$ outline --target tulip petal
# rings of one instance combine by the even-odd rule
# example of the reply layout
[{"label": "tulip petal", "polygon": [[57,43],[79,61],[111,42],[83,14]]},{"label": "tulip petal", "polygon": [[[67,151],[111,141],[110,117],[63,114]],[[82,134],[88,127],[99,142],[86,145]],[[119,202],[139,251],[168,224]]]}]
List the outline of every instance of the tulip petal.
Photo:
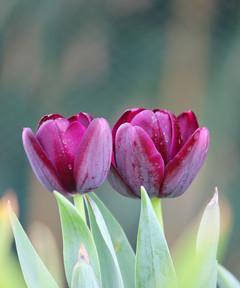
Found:
[{"label": "tulip petal", "polygon": [[62,183],[62,184],[68,192],[75,192],[76,188],[73,172],[75,153],[78,149],[85,129],[79,122],[74,122],[70,124],[68,120],[64,118],[60,118],[53,120],[49,120],[43,123],[39,128],[36,134],[36,137],[46,153],[48,157],[53,164]]},{"label": "tulip petal", "polygon": [[115,141],[116,157],[116,161],[117,169],[122,178],[133,191],[140,197],[140,187],[144,185],[150,196],[158,196],[160,186],[162,182],[164,171],[164,162],[162,157],[156,148],[152,140],[146,132],[140,127],[125,123],[120,126],[117,132]]},{"label": "tulip petal", "polygon": [[79,149],[79,155],[78,155],[75,163],[74,170],[75,178],[77,182],[77,191],[83,193],[90,191],[96,188],[103,183],[107,176],[110,167],[112,154],[112,137],[110,128],[106,120],[102,118],[96,118],[91,122],[84,135],[81,142]]},{"label": "tulip petal", "polygon": [[49,120],[54,120],[60,118],[64,118],[62,115],[58,114],[50,114],[43,116],[40,120],[38,124],[38,128],[45,122]]},{"label": "tulip petal", "polygon": [[119,119],[114,126],[112,130],[113,137],[115,140],[115,136],[118,129],[122,124],[131,122],[131,121],[133,118],[135,116],[140,112],[146,109],[142,108],[133,108],[125,111]]},{"label": "tulip petal", "polygon": [[165,165],[168,161],[174,157],[179,150],[182,144],[182,141],[179,127],[177,121],[177,120],[174,114],[167,110],[154,110],[157,119],[160,132],[160,147],[159,151],[160,151],[165,161]]},{"label": "tulip petal", "polygon": [[159,148],[160,144],[160,139],[162,140],[160,137],[160,133],[161,131],[159,129],[158,120],[156,117],[155,113],[151,110],[144,110],[140,112],[129,122],[134,126],[138,126],[145,130],[153,141],[157,149]]},{"label": "tulip petal", "polygon": [[46,154],[30,128],[24,128],[22,133],[23,145],[28,158],[32,168],[35,173],[36,176],[39,180],[47,189],[51,191],[56,190],[60,192],[66,192],[64,188],[62,186],[60,182],[56,173],[56,171],[52,163],[48,158]]},{"label": "tulip petal", "polygon": [[114,166],[115,165],[111,165],[111,167],[108,176],[108,180],[109,182],[113,188],[113,189],[117,191],[124,196],[136,198],[137,197],[139,197],[139,195],[136,195],[131,189],[123,180],[117,170]]},{"label": "tulip petal", "polygon": [[81,112],[77,114],[68,118],[69,122],[72,122],[70,123],[77,121],[79,121],[83,126],[87,128],[93,119],[93,118],[90,114],[83,112]]},{"label": "tulip petal", "polygon": [[188,112],[184,112],[177,117],[178,124],[180,128],[181,134],[183,141],[184,144],[192,134],[197,130],[199,126],[196,116],[193,111],[186,111]]},{"label": "tulip petal", "polygon": [[195,132],[189,139],[174,158],[170,161],[166,167],[165,172],[165,176],[162,185],[160,193],[160,197],[175,197],[179,196],[186,191],[186,190],[190,185],[205,161],[207,155],[209,144],[209,132],[207,128],[198,128]]}]

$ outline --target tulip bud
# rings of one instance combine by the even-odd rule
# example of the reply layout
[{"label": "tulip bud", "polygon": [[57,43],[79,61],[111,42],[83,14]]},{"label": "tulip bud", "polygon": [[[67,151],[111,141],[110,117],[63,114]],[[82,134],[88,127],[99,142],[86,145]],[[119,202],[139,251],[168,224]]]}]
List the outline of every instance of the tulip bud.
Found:
[{"label": "tulip bud", "polygon": [[35,135],[30,128],[24,128],[22,136],[24,148],[32,168],[40,182],[50,191],[56,190],[65,194],[85,193],[94,189],[101,185],[107,176],[111,164],[112,146],[112,140],[110,127],[105,119],[101,118],[92,119],[92,117],[86,113],[80,113],[67,119],[60,115],[55,114],[44,116],[40,121]]},{"label": "tulip bud", "polygon": [[195,115],[191,110],[183,113],[177,117],[171,111],[157,109],[151,110],[140,108],[136,108],[127,111],[122,115],[113,128],[113,158],[109,177],[109,181],[114,189],[125,196],[134,197],[140,197],[140,187],[144,186],[150,197],[175,197],[179,196],[186,191],[202,166],[206,158],[209,145],[209,132],[207,128],[199,128],[198,122]]}]

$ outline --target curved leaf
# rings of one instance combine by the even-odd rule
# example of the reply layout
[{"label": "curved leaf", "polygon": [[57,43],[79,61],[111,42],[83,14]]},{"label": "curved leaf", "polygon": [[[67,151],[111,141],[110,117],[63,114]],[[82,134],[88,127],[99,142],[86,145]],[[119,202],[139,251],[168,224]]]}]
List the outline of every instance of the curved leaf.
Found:
[{"label": "curved leaf", "polygon": [[66,276],[69,286],[71,285],[73,270],[77,262],[78,262],[79,250],[82,245],[84,246],[89,256],[89,262],[92,267],[98,281],[99,287],[101,287],[101,278],[100,267],[96,248],[90,231],[86,224],[77,210],[67,199],[58,192],[54,192],[56,197],[59,209],[62,229],[63,241],[64,266],[65,268]]},{"label": "curved leaf", "polygon": [[112,241],[105,222],[103,217],[99,209],[94,201],[88,197],[87,200],[87,206],[90,220],[91,228],[95,242],[98,252],[101,269],[102,281],[104,288],[124,288],[123,280],[122,277],[117,257],[114,248]]},{"label": "curved leaf", "polygon": [[121,272],[125,288],[131,288],[135,287],[134,271],[135,267],[135,255],[133,250],[122,228],[118,222],[107,208],[99,198],[94,194],[92,194],[91,197],[97,205],[104,219],[110,235],[115,251],[117,257]]},{"label": "curved leaf", "polygon": [[44,264],[33,247],[15,214],[14,214],[10,208],[10,216],[11,224],[15,240],[18,256],[23,274],[27,287],[32,288],[59,288],[56,282],[52,276],[49,272]]},{"label": "curved leaf", "polygon": [[99,286],[94,272],[90,264],[89,263],[89,258],[84,246],[80,247],[79,257],[78,261],[74,268],[72,278],[71,284],[71,288],[99,288]]},{"label": "curved leaf", "polygon": [[240,288],[240,283],[227,269],[220,265],[218,265],[218,284],[219,288]]},{"label": "curved leaf", "polygon": [[137,243],[136,266],[136,288],[153,288],[172,287],[176,287],[176,276],[173,264],[167,244],[164,234],[162,226],[160,224],[154,211],[150,200],[147,193],[142,186],[141,193],[141,212],[139,226]]},{"label": "curved leaf", "polygon": [[197,256],[200,262],[199,276],[198,281],[198,287],[212,288],[216,288],[217,284],[217,259],[216,261],[219,236],[220,226],[220,211],[218,201],[218,193],[217,190],[211,201],[207,205],[203,214],[199,228],[197,239]]}]

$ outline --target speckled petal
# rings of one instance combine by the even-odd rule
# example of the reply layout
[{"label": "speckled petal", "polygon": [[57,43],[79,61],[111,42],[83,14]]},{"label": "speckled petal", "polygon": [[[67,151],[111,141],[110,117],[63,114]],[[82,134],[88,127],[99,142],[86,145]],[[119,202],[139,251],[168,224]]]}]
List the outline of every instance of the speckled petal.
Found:
[{"label": "speckled petal", "polygon": [[144,110],[140,112],[135,116],[134,116],[130,123],[134,126],[138,126],[145,130],[153,141],[157,149],[159,150],[160,146],[160,142],[162,141],[161,132],[159,128],[158,121],[155,114],[152,110]]},{"label": "speckled petal", "polygon": [[60,192],[66,192],[64,188],[61,184],[56,173],[56,171],[52,163],[48,158],[46,154],[30,128],[24,128],[23,131],[22,135],[23,145],[28,158],[32,168],[35,174],[39,180],[47,189],[51,191],[56,190]]},{"label": "speckled petal", "polygon": [[164,159],[166,165],[176,154],[180,149],[182,144],[182,141],[179,127],[177,121],[177,120],[174,114],[167,110],[154,110],[156,117],[158,120],[158,124],[160,132],[161,141],[160,142],[160,151]]},{"label": "speckled petal", "polygon": [[198,128],[195,132],[189,139],[174,158],[174,159],[170,161],[166,167],[165,171],[165,175],[160,192],[160,197],[175,197],[179,196],[185,192],[190,185],[202,166],[206,158],[208,150],[209,144],[209,132],[207,128]]},{"label": "speckled petal", "polygon": [[81,123],[85,128],[87,128],[93,119],[93,118],[90,114],[83,112],[81,112],[77,114],[68,118],[69,122],[71,122],[71,123],[76,121]]},{"label": "speckled petal", "polygon": [[81,123],[76,121],[71,123],[65,118],[58,118],[60,119],[49,120],[43,123],[39,128],[36,134],[36,137],[43,148],[48,157],[53,164],[62,183],[62,184],[69,193],[76,191],[76,185],[73,173],[73,169],[75,156],[76,153],[79,149],[80,143],[86,129]]},{"label": "speckled petal", "polygon": [[138,195],[134,193],[131,189],[123,180],[117,170],[114,166],[115,165],[111,165],[111,167],[108,176],[108,180],[109,182],[113,188],[114,189],[124,196],[130,197],[134,198],[139,197]]},{"label": "speckled petal", "polygon": [[79,148],[79,155],[78,155],[75,163],[74,170],[75,178],[77,182],[77,191],[81,193],[85,193],[94,189],[95,189],[103,183],[107,176],[110,167],[112,154],[112,138],[111,131],[109,125],[105,119],[101,118],[96,118],[91,122],[84,135],[82,139],[81,144]]},{"label": "speckled petal", "polygon": [[60,118],[64,118],[62,115],[58,114],[54,113],[56,114],[51,114],[45,115],[40,119],[38,124],[38,128],[45,122],[50,120],[54,120]]},{"label": "speckled petal", "polygon": [[158,196],[160,186],[162,182],[164,171],[164,162],[161,155],[158,151],[149,135],[140,127],[125,123],[120,126],[117,132],[115,141],[116,157],[116,167],[124,182],[138,195],[140,195],[140,187],[143,185],[151,197]]},{"label": "speckled petal", "polygon": [[116,133],[118,129],[122,124],[131,122],[131,121],[134,117],[135,116],[140,112],[146,109],[142,108],[133,108],[125,111],[119,119],[114,126],[112,130],[113,138],[115,138]]},{"label": "speckled petal", "polygon": [[192,134],[199,128],[199,125],[196,116],[193,111],[188,111],[184,112],[177,117],[178,124],[180,128],[181,134],[183,140],[183,144],[187,141]]}]

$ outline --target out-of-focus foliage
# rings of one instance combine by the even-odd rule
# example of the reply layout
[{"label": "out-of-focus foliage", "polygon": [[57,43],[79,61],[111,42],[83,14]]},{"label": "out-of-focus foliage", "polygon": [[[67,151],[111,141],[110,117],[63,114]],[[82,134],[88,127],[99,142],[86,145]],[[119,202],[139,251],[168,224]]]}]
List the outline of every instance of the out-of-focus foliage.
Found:
[{"label": "out-of-focus foliage", "polygon": [[0,200],[0,268],[1,266],[0,273],[0,287],[9,288],[17,287],[22,288],[26,287],[23,280],[20,268],[18,261],[15,256],[11,251],[12,239],[12,234],[8,214],[8,199],[12,199],[15,204],[15,199],[10,195],[6,196]]}]

